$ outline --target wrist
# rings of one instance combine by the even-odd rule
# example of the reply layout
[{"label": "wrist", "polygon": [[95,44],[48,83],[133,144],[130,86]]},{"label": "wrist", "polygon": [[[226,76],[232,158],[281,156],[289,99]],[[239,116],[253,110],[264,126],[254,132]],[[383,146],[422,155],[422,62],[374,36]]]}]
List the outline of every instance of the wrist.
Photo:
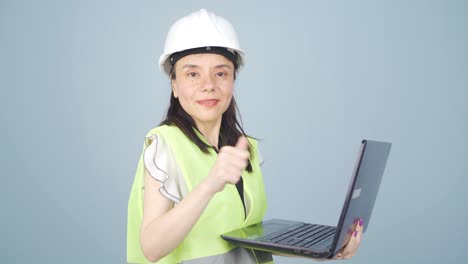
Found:
[{"label": "wrist", "polygon": [[207,178],[199,184],[198,188],[199,188],[201,193],[210,197],[214,196],[218,191],[213,186],[209,181],[208,178]]}]

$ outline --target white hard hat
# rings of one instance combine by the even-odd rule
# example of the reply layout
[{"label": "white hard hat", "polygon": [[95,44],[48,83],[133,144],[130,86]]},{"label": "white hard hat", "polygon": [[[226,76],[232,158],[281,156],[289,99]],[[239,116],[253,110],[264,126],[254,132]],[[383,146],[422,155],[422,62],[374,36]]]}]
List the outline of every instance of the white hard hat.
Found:
[{"label": "white hard hat", "polygon": [[167,35],[165,43],[164,50],[159,59],[160,70],[170,76],[172,65],[170,60],[171,55],[175,53],[187,50],[206,47],[210,51],[211,47],[218,48],[216,47],[224,48],[234,54],[237,59],[237,66],[239,71],[245,63],[245,56],[244,52],[240,47],[237,35],[231,23],[225,19],[203,9],[200,10],[183,17],[175,22],[171,27]]}]

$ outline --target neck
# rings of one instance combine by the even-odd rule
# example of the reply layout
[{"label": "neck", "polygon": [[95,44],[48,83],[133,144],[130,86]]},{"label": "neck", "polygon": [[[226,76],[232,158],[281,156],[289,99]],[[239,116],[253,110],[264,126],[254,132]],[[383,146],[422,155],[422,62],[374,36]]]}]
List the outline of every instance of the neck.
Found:
[{"label": "neck", "polygon": [[196,125],[198,129],[208,142],[208,143],[216,148],[218,148],[218,143],[220,130],[221,122],[221,118],[218,120],[210,122],[200,122],[196,120],[195,121]]}]

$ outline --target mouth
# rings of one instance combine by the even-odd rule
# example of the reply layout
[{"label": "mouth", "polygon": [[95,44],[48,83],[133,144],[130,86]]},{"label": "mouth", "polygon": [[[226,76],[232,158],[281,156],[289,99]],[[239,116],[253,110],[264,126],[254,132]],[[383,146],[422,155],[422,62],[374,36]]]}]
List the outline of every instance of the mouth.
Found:
[{"label": "mouth", "polygon": [[219,101],[220,100],[214,99],[205,99],[207,100],[203,100],[195,101],[199,104],[206,107],[212,107],[216,106]]}]

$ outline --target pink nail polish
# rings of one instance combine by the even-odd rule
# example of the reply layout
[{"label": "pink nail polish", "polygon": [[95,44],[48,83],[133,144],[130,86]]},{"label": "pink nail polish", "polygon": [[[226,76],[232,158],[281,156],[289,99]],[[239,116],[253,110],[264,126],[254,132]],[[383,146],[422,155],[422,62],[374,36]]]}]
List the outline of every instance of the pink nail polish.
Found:
[{"label": "pink nail polish", "polygon": [[359,226],[362,227],[363,225],[363,219],[361,218],[359,222]]},{"label": "pink nail polish", "polygon": [[357,229],[354,233],[354,237],[357,237],[358,232]]}]

